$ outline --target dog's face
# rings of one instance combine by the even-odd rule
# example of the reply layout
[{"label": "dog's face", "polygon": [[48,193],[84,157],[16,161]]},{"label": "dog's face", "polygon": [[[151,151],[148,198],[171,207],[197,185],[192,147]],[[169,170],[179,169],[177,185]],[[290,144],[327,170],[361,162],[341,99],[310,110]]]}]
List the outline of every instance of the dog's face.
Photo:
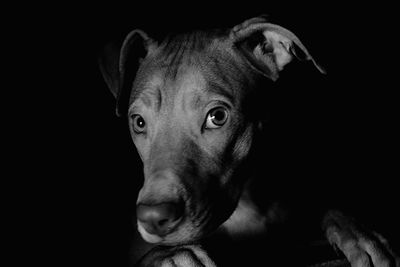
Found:
[{"label": "dog's face", "polygon": [[[189,242],[199,239],[216,228],[232,214],[238,201],[247,173],[247,159],[250,153],[255,133],[259,122],[251,107],[253,91],[259,89],[262,80],[276,81],[282,68],[298,53],[294,53],[295,48],[299,48],[304,60],[313,60],[296,36],[282,27],[268,23],[262,18],[256,18],[247,21],[227,31],[197,32],[169,37],[159,44],[137,29],[127,36],[116,61],[110,56],[104,58],[102,70],[105,79],[117,99],[117,110],[120,114],[125,95],[131,134],[144,166],[144,183],[137,200],[138,230],[146,241],[154,243],[174,244]],[[131,55],[139,39],[146,51],[145,57],[140,59]],[[137,66],[132,61],[137,62]]]},{"label": "dog's face", "polygon": [[[241,61],[230,55],[227,48],[221,49],[224,44],[216,41],[205,49],[189,49],[197,44],[189,43],[197,38],[186,36],[187,41],[181,49],[173,49],[182,38],[177,38],[160,47],[144,60],[137,74],[128,114],[131,134],[144,165],[144,184],[139,194],[137,204],[149,207],[156,206],[162,203],[173,203],[180,206],[177,217],[163,230],[156,230],[139,219],[145,215],[138,214],[138,227],[145,240],[152,242],[174,243],[191,241],[199,238],[222,223],[233,211],[238,199],[243,180],[243,163],[250,150],[254,131],[254,120],[247,118],[243,108],[246,91],[243,87],[247,84],[250,74],[245,71]],[[143,213],[155,212],[148,207]],[[173,51],[166,55],[166,50]]]}]

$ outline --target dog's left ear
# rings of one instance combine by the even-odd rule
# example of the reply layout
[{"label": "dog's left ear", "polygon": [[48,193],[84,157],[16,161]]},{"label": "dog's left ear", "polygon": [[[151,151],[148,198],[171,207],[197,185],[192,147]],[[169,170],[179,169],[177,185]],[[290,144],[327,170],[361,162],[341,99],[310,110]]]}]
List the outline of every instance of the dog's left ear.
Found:
[{"label": "dog's left ear", "polygon": [[157,46],[157,42],[149,37],[146,33],[138,29],[137,29],[130,32],[126,37],[121,46],[111,44],[106,46],[99,58],[99,67],[104,79],[110,90],[116,99],[117,103],[116,108],[116,113],[118,116],[125,115],[128,108],[128,102],[135,76],[141,62],[146,56],[154,51]]},{"label": "dog's left ear", "polygon": [[257,17],[246,21],[241,24],[236,26],[231,30],[230,37],[240,51],[253,68],[275,81],[279,76],[279,72],[290,62],[295,58],[299,60],[306,61],[310,60],[321,73],[326,73],[324,69],[319,65],[316,62],[302,43],[292,32],[280,26],[274,24],[268,23],[264,17]]}]

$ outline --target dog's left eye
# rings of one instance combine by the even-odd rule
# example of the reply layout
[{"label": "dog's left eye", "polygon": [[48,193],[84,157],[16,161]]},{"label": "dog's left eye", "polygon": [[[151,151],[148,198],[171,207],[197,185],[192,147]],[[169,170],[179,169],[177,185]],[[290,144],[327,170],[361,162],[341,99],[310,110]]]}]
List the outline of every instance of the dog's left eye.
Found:
[{"label": "dog's left eye", "polygon": [[228,111],[223,107],[218,107],[209,111],[207,115],[206,121],[205,128],[210,129],[214,129],[222,127],[226,122],[228,118]]}]

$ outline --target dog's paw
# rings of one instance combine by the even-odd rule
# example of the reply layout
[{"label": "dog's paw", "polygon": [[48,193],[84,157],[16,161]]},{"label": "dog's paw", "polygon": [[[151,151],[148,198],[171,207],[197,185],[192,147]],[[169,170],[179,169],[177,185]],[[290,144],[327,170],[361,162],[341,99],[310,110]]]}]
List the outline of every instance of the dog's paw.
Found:
[{"label": "dog's paw", "polygon": [[147,253],[135,266],[140,267],[206,267],[215,267],[216,265],[210,258],[207,254],[200,246],[196,245],[184,245],[182,246],[169,247],[163,246],[159,246],[154,248]]},{"label": "dog's paw", "polygon": [[324,217],[323,227],[329,242],[337,249],[341,250],[350,263],[352,267],[400,267],[400,259],[390,247],[386,239],[385,239],[379,234],[365,230],[362,226],[358,225],[353,218],[348,217],[337,211],[331,211]]}]

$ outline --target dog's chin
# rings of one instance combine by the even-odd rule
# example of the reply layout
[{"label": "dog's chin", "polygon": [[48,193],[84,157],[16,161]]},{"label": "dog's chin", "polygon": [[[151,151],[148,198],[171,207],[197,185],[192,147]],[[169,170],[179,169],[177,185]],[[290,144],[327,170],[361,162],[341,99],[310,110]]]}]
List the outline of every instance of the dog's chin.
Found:
[{"label": "dog's chin", "polygon": [[148,233],[140,223],[138,223],[138,230],[144,240],[149,243],[158,243],[162,242],[162,237],[160,237],[160,236]]},{"label": "dog's chin", "polygon": [[191,243],[195,242],[203,237],[208,233],[201,230],[201,228],[183,227],[178,227],[174,232],[170,233],[165,236],[161,236],[153,234],[147,232],[145,228],[138,221],[137,228],[142,237],[146,242],[155,244],[166,245],[179,245]]},{"label": "dog's chin", "polygon": [[194,243],[204,238],[212,233],[229,218],[230,214],[232,214],[227,211],[222,211],[218,212],[219,216],[206,216],[210,214],[209,209],[204,209],[199,213],[203,216],[184,217],[181,219],[177,225],[173,227],[172,231],[165,235],[160,235],[149,233],[138,219],[137,224],[138,231],[146,242],[155,244],[166,245],[180,245]]}]

